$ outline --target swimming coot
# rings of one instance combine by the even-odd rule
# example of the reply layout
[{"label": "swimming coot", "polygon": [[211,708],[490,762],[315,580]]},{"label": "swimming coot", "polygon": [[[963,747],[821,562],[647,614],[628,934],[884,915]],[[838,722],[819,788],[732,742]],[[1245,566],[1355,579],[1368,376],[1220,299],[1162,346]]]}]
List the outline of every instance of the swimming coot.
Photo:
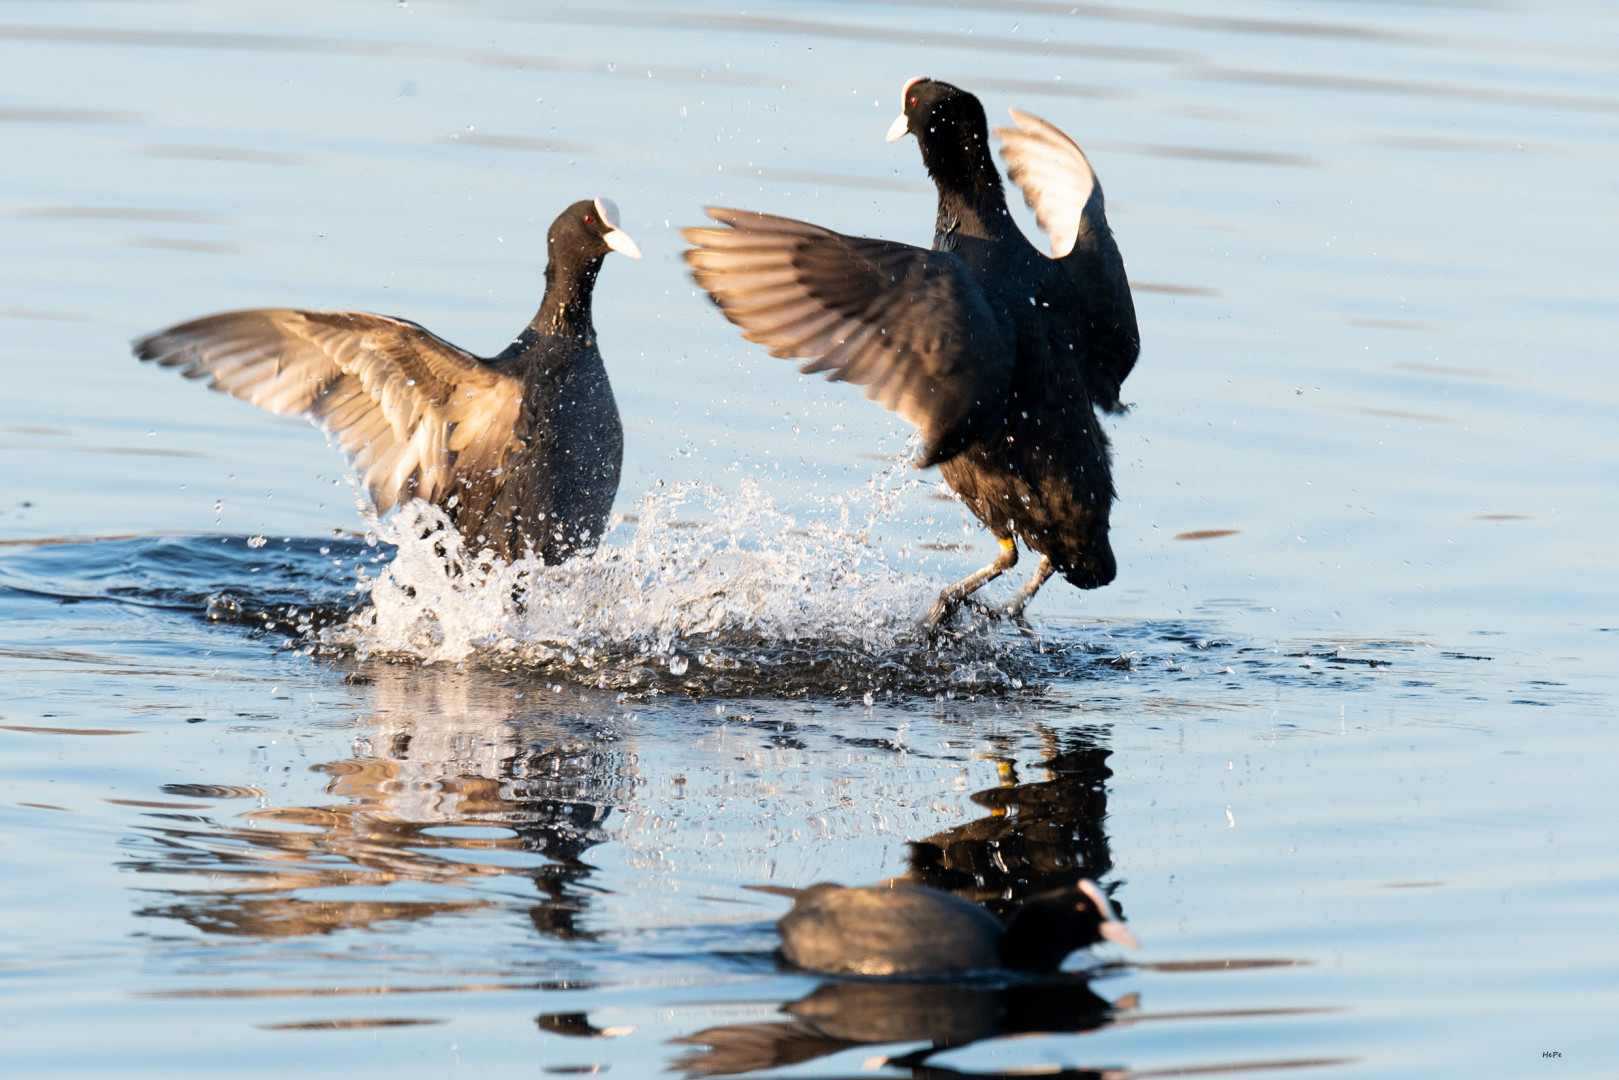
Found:
[{"label": "swimming coot", "polygon": [[407,320],[353,311],[244,310],[214,315],[171,327],[134,342],[135,354],[279,414],[305,414],[334,437],[363,479],[379,514],[416,496],[442,507],[473,550],[487,548],[504,560],[535,553],[551,564],[592,546],[604,530],[617,489],[622,461],[622,427],[591,319],[592,290],[603,259],[610,249],[639,259],[641,251],[623,230],[611,199],[577,201],[549,227],[545,299],[531,322],[500,355],[481,359]]},{"label": "swimming coot", "polygon": [[976,970],[1007,969],[1040,973],[1054,972],[1071,951],[1107,940],[1132,948],[1139,946],[1131,931],[1116,918],[1110,902],[1093,882],[1085,878],[1075,885],[1038,894],[1026,900],[1004,923],[988,910],[945,890],[902,884],[849,888],[825,882],[799,891],[765,886],[762,890],[794,898],[794,908],[778,922],[782,956],[797,967],[830,974],[876,976],[934,975]]},{"label": "swimming coot", "polygon": [[919,465],[939,465],[943,477],[1002,545],[995,562],[942,591],[924,625],[935,634],[965,599],[1017,563],[1017,540],[1042,556],[1038,570],[1000,614],[1024,626],[1023,609],[1054,571],[1079,588],[1097,588],[1113,580],[1117,568],[1108,535],[1112,488],[1109,444],[1094,410],[1121,411],[1120,385],[1137,359],[1139,340],[1131,293],[1106,217],[1101,188],[1080,148],[1057,128],[1029,114],[1013,111],[1014,128],[997,129],[1010,173],[1053,241],[1049,259],[1032,246],[1011,218],[990,149],[984,110],[975,96],[941,81],[913,78],[903,89],[904,112],[889,131],[890,140],[914,133],[939,196],[933,249],[840,234],[802,221],[732,209],[707,209],[722,226],[684,229],[693,276],[744,335],[780,358],[811,358],[800,370],[863,386],[867,396],[919,426],[924,439]]}]

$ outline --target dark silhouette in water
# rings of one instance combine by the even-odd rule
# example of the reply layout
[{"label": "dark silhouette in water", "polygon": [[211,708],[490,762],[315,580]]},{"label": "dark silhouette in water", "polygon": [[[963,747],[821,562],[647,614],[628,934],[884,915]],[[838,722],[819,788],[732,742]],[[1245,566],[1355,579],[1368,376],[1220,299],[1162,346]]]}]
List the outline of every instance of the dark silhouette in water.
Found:
[{"label": "dark silhouette in water", "polygon": [[[588,852],[611,836],[610,821],[634,795],[633,760],[622,743],[600,737],[604,711],[514,698],[508,682],[435,668],[381,664],[351,676],[372,705],[355,756],[310,766],[329,777],[323,799],[290,805],[260,805],[216,820],[205,808],[222,800],[267,798],[260,788],[191,783],[164,785],[161,797],[198,800],[198,813],[153,819],[117,868],[161,879],[140,891],[139,917],[179,920],[207,934],[280,941],[403,924],[450,913],[469,914],[491,906],[480,880],[531,881],[528,918],[535,934],[559,941],[593,941],[597,936],[585,911],[596,896]],[[519,865],[468,857],[467,841],[451,834],[459,827],[497,827],[504,836],[473,841],[474,846],[521,856]]]},{"label": "dark silhouette in water", "polygon": [[996,561],[941,592],[924,625],[935,634],[969,595],[1016,564],[1018,540],[1043,557],[1037,572],[1000,614],[1024,624],[1023,609],[1055,571],[1079,588],[1097,588],[1113,580],[1117,569],[1107,533],[1113,492],[1109,445],[1094,410],[1122,411],[1118,391],[1140,351],[1137,324],[1121,257],[1106,221],[1101,188],[1079,146],[1047,122],[1014,110],[1014,128],[998,129],[1009,171],[1053,241],[1050,259],[1031,246],[1011,217],[990,150],[985,112],[975,96],[943,82],[913,78],[903,89],[904,112],[889,131],[890,140],[914,133],[939,196],[934,248],[846,236],[802,221],[714,207],[708,215],[727,226],[685,229],[693,277],[748,339],[768,346],[773,356],[811,358],[800,370],[862,385],[867,396],[921,427],[924,443],[919,465],[938,465],[945,479],[1002,546]]},{"label": "dark silhouette in water", "polygon": [[971,801],[989,811],[986,815],[910,843],[909,868],[902,880],[952,891],[1004,917],[1012,912],[1021,898],[1069,885],[1086,876],[1099,881],[1112,870],[1111,851],[1104,825],[1107,814],[1107,781],[1112,777],[1105,730],[1082,726],[1064,729],[1060,737],[1050,734],[1046,759],[1038,763],[1043,779],[1022,781],[1010,761],[1002,762],[1001,784],[972,794]]},{"label": "dark silhouette in water", "polygon": [[[925,1059],[946,1049],[1031,1032],[1081,1033],[1109,1025],[1116,1014],[1136,1007],[1135,994],[1112,1003],[1096,994],[1084,979],[1024,981],[1002,986],[966,985],[945,982],[837,981],[823,983],[807,996],[781,1006],[788,1019],[712,1027],[672,1041],[708,1047],[706,1051],[688,1054],[672,1064],[692,1077],[758,1072],[808,1061],[858,1046],[926,1042],[930,1045],[884,1062],[886,1068],[909,1068],[914,1076],[930,1075]],[[541,1018],[542,1027],[559,1034],[597,1034],[600,1028],[564,1030],[560,1017]]]},{"label": "dark silhouette in water", "polygon": [[279,414],[305,414],[332,435],[358,470],[380,514],[416,496],[443,508],[474,552],[486,547],[506,561],[532,553],[553,564],[593,546],[606,526],[621,474],[622,425],[591,321],[591,299],[596,277],[609,249],[639,258],[639,249],[623,230],[611,200],[578,201],[559,215],[549,229],[545,296],[538,313],[508,349],[493,358],[481,359],[405,319],[348,311],[325,312],[267,309],[227,312],[176,325],[135,342],[135,354]]}]

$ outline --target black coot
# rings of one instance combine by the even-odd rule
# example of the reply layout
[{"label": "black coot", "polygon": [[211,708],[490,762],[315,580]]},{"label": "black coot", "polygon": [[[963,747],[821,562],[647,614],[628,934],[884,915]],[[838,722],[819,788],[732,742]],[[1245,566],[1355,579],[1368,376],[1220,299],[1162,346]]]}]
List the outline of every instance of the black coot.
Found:
[{"label": "black coot", "polygon": [[924,625],[935,633],[967,596],[1017,563],[1016,540],[1043,556],[1037,572],[1001,613],[1021,624],[1028,601],[1054,571],[1079,588],[1097,588],[1113,580],[1116,568],[1107,532],[1113,492],[1109,445],[1094,410],[1122,411],[1118,393],[1139,352],[1138,326],[1121,258],[1106,221],[1101,188],[1080,148],[1058,129],[1031,115],[1012,111],[1015,127],[997,130],[1010,173],[1053,241],[1049,259],[1030,244],[1010,216],[990,148],[984,111],[975,96],[946,83],[913,78],[901,92],[905,111],[889,131],[889,140],[914,133],[939,197],[934,249],[839,234],[798,220],[712,207],[708,215],[727,226],[684,229],[693,276],[747,339],[768,346],[772,356],[812,358],[800,370],[863,386],[867,396],[919,426],[925,439],[920,466],[938,464],[945,479],[1003,546],[995,562],[943,591]]},{"label": "black coot", "polygon": [[475,552],[486,547],[505,560],[534,553],[553,564],[592,546],[605,528],[621,475],[622,425],[592,325],[591,300],[596,277],[609,249],[637,258],[641,252],[620,226],[616,206],[608,199],[577,201],[549,227],[545,299],[531,323],[500,355],[483,360],[404,319],[352,311],[247,310],[214,315],[172,327],[136,341],[134,353],[278,414],[303,414],[330,433],[360,473],[379,514],[417,496],[442,507]]},{"label": "black coot", "polygon": [[784,958],[799,968],[839,975],[886,976],[934,975],[977,970],[1007,969],[1040,973],[1055,972],[1069,952],[1106,940],[1137,948],[1136,938],[1115,915],[1108,899],[1088,878],[1072,886],[1035,895],[1024,902],[1004,923],[988,910],[945,890],[901,884],[848,888],[826,882],[799,891],[765,886],[762,890],[794,898],[794,908],[778,922]]}]

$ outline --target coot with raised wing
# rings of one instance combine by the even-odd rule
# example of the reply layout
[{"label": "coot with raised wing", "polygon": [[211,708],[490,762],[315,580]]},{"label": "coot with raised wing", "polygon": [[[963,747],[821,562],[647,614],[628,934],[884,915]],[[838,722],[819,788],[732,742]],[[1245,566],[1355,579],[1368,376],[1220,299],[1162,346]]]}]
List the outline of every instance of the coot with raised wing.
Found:
[{"label": "coot with raised wing", "polygon": [[1102,190],[1081,149],[1055,126],[1014,109],[1014,127],[996,130],[1012,177],[1053,242],[1050,258],[1035,250],[1011,218],[990,148],[984,110],[974,95],[934,79],[912,79],[903,88],[904,112],[889,131],[889,141],[914,133],[939,195],[933,249],[845,235],[797,220],[715,207],[707,213],[725,226],[684,229],[693,276],[744,335],[780,358],[810,358],[799,370],[863,386],[866,395],[920,427],[924,441],[919,465],[939,465],[943,477],[1002,545],[996,561],[941,592],[924,625],[933,635],[974,591],[1016,565],[1018,540],[1043,557],[1036,573],[1005,608],[992,611],[1024,625],[1024,608],[1054,571],[1079,588],[1097,588],[1113,580],[1117,568],[1108,535],[1113,489],[1109,445],[1095,410],[1122,411],[1118,393],[1140,350],[1137,323],[1123,263],[1106,220]]},{"label": "coot with raised wing", "polygon": [[618,485],[622,460],[622,426],[591,320],[592,291],[604,257],[611,249],[639,259],[641,251],[623,230],[611,199],[578,201],[562,212],[549,228],[545,296],[539,311],[518,337],[498,356],[481,359],[405,319],[351,311],[246,310],[219,314],[176,325],[136,341],[135,354],[278,414],[304,414],[332,435],[358,471],[380,514],[414,497],[441,506],[474,551],[486,548],[504,560],[535,554],[552,564],[591,548],[605,529]]}]

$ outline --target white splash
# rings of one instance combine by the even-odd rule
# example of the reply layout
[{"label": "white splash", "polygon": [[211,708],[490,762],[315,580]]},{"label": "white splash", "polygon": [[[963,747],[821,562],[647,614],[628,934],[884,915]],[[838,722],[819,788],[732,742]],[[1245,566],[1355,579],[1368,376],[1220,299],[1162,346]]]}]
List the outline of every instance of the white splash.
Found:
[{"label": "white splash", "polygon": [[398,547],[394,560],[370,583],[373,606],[327,636],[331,644],[428,663],[468,660],[623,669],[627,663],[648,673],[683,674],[689,660],[713,670],[736,667],[743,651],[794,645],[871,656],[920,645],[917,628],[942,583],[937,577],[895,567],[872,535],[873,526],[892,515],[902,493],[919,483],[898,463],[860,489],[830,501],[825,520],[799,521],[779,511],[756,483],[746,478],[734,494],[688,482],[643,496],[634,533],[626,546],[601,547],[591,555],[552,567],[532,558],[509,564],[471,553],[441,510],[419,501],[408,504],[374,530],[379,539]]}]

